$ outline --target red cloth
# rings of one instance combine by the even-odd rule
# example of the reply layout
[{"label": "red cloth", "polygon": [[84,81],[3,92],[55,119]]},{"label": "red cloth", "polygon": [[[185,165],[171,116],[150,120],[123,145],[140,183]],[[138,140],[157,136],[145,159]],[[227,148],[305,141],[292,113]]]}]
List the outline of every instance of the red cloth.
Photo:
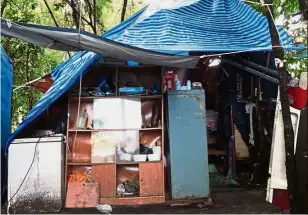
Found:
[{"label": "red cloth", "polygon": [[280,207],[281,210],[288,210],[290,209],[288,196],[288,192],[287,190],[275,189],[274,190],[273,195],[272,204],[278,207]]}]

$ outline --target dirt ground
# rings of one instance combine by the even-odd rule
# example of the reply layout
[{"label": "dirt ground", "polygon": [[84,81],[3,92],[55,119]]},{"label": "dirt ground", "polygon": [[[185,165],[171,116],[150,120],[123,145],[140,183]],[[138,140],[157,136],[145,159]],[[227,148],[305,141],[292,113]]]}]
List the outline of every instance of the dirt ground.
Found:
[{"label": "dirt ground", "polygon": [[[218,214],[222,213],[233,214],[240,214],[244,213],[251,214],[265,214],[280,213],[280,210],[272,205],[265,201],[265,190],[261,191],[253,190],[255,191],[241,190],[234,190],[226,192],[217,192],[211,194],[213,202],[213,206],[202,207],[200,208],[201,205],[195,204],[184,206],[155,205],[148,206],[128,207],[113,207],[113,211],[112,214]],[[99,214],[100,212],[96,209],[65,209],[60,213],[65,214]]]},{"label": "dirt ground", "polygon": [[[153,205],[130,207],[113,207],[112,214],[274,214],[281,213],[278,208],[265,201],[265,190],[255,190],[251,191],[243,189],[231,189],[228,191],[217,191],[211,194],[213,205],[211,206],[206,206],[202,204],[193,204],[185,206],[172,206],[163,204],[159,205]],[[101,214],[96,208],[82,209],[66,209],[66,208],[61,211],[61,214]],[[6,209],[2,208],[1,213],[6,215]]]}]

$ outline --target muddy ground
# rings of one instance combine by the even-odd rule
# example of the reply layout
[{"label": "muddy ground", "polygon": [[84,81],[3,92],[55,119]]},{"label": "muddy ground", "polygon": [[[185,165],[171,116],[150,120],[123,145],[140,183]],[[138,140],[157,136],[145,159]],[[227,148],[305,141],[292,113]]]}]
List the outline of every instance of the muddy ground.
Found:
[{"label": "muddy ground", "polygon": [[[190,205],[186,206],[179,206],[159,205],[146,206],[130,207],[113,207],[113,211],[112,214],[179,214],[212,214],[227,213],[238,214],[242,213],[253,214],[265,213],[269,214],[276,213],[280,213],[280,210],[272,205],[265,201],[265,191],[232,190],[227,192],[216,192],[211,194],[213,201],[214,206],[209,206],[200,208],[201,205],[195,204]],[[95,209],[65,209],[60,213],[65,214],[96,214],[101,213]]]}]

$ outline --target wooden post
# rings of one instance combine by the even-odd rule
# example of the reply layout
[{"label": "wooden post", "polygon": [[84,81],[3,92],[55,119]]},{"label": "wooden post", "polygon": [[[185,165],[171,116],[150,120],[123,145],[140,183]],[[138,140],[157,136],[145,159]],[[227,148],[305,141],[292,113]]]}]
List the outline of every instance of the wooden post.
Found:
[{"label": "wooden post", "polygon": [[296,172],[296,167],[294,149],[294,133],[291,120],[289,102],[287,92],[287,85],[288,79],[286,70],[284,66],[284,50],[280,41],[276,26],[273,19],[273,0],[265,0],[265,5],[264,7],[266,16],[268,21],[272,44],[273,48],[272,47],[275,58],[275,61],[278,73],[279,84],[280,98],[282,111],[282,115],[284,128],[285,150],[286,156],[286,172],[288,187],[288,192],[290,205],[290,209],[291,213],[296,213],[296,191],[297,187],[296,185],[297,181]]}]

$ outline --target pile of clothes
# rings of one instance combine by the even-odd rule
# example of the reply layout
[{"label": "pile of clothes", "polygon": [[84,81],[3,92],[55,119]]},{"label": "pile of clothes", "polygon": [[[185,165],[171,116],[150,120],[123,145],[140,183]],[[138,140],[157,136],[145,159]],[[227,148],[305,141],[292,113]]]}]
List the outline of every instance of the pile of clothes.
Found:
[{"label": "pile of clothes", "polygon": [[217,129],[217,119],[218,117],[215,111],[211,110],[207,110],[206,113],[206,127],[211,131],[216,131]]},{"label": "pile of clothes", "polygon": [[127,180],[126,182],[122,183],[117,186],[117,195],[118,197],[131,196],[138,196],[139,194],[139,181],[135,179],[131,181],[129,181]]}]

